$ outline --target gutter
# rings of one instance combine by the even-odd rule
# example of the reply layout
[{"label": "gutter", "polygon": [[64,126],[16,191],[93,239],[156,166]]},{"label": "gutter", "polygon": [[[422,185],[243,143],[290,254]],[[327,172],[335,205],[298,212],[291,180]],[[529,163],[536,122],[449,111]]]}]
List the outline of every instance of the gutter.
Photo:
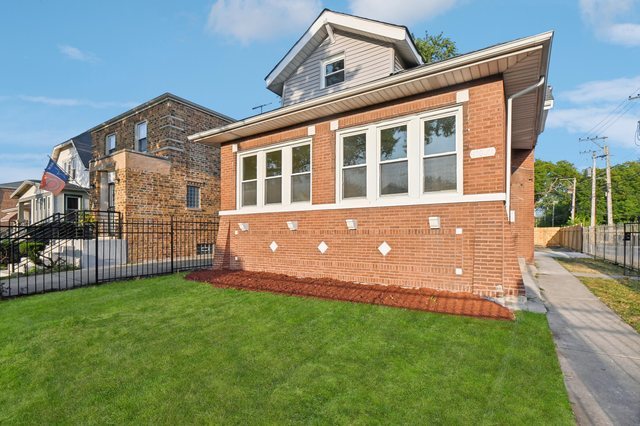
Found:
[{"label": "gutter", "polygon": [[514,222],[516,219],[511,217],[510,204],[511,186],[511,165],[512,131],[513,100],[534,90],[543,85],[545,81],[545,77],[541,76],[539,81],[533,85],[526,88],[510,96],[507,101],[507,129],[506,152],[506,189],[505,187],[506,198],[505,205],[507,217],[510,222]]}]

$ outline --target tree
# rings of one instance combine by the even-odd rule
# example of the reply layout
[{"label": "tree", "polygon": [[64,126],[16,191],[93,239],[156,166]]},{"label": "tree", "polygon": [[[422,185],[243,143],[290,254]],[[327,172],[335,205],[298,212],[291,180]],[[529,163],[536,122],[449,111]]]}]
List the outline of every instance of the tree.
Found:
[{"label": "tree", "polygon": [[442,32],[436,35],[431,35],[427,32],[425,32],[425,38],[414,37],[416,46],[425,63],[429,63],[439,61],[453,57],[458,54],[456,43],[450,38],[444,36]]}]

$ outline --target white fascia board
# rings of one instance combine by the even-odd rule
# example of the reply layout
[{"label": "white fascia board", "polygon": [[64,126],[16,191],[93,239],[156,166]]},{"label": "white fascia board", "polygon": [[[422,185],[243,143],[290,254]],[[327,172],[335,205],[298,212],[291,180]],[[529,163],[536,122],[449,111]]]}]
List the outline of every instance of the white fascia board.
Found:
[{"label": "white fascia board", "polygon": [[[265,121],[320,105],[355,96],[360,94],[438,73],[446,72],[477,63],[485,62],[492,59],[499,59],[508,55],[522,53],[528,50],[541,48],[541,44],[552,40],[554,32],[551,31],[495,46],[471,53],[462,55],[443,61],[414,68],[385,78],[344,90],[278,109],[242,120],[237,121],[228,125],[193,134],[187,138],[191,141],[201,141],[211,136],[226,133],[239,137],[243,136],[234,134],[234,130],[250,125]],[[543,72],[547,71],[546,66]]]},{"label": "white fascia board", "polygon": [[[22,196],[22,195],[29,187],[37,185],[36,184],[36,183],[32,181],[26,180],[11,194],[10,198],[14,198]],[[24,187],[24,192],[23,190]]]},{"label": "white fascia board", "polygon": [[273,82],[284,70],[287,66],[300,52],[304,47],[316,34],[321,29],[327,24],[348,29],[353,29],[361,32],[377,34],[392,39],[399,41],[407,41],[417,56],[415,58],[421,58],[417,51],[404,27],[369,20],[353,16],[335,13],[327,10],[320,15],[303,36],[286,55],[274,69],[265,79],[268,88]]}]

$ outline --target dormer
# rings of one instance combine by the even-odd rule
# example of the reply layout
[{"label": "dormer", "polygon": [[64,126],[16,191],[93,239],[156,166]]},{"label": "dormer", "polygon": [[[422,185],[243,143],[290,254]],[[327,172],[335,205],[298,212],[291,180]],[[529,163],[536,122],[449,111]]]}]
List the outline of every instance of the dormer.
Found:
[{"label": "dormer", "polygon": [[268,89],[281,96],[283,107],[362,84],[388,76],[403,69],[414,67],[423,63],[407,28],[403,26],[395,25],[340,13],[325,9],[305,33],[281,60],[265,79]]}]

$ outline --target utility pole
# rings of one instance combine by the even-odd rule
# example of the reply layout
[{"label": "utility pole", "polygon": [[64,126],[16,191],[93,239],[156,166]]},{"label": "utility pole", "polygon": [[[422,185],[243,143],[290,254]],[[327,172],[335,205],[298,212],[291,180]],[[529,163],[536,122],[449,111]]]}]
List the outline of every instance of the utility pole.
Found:
[{"label": "utility pole", "polygon": [[597,157],[595,152],[592,152],[592,172],[591,170],[592,178],[592,183],[591,206],[591,213],[590,224],[593,228],[596,224],[596,173],[597,169],[596,160]]},{"label": "utility pole", "polygon": [[603,148],[606,161],[606,174],[607,196],[607,224],[610,226],[614,224],[613,216],[612,193],[612,185],[611,178],[610,161],[609,148],[606,144]]},{"label": "utility pole", "polygon": [[573,181],[572,199],[571,210],[571,219],[573,225],[575,222],[575,216],[576,198],[577,180],[574,176]]}]

